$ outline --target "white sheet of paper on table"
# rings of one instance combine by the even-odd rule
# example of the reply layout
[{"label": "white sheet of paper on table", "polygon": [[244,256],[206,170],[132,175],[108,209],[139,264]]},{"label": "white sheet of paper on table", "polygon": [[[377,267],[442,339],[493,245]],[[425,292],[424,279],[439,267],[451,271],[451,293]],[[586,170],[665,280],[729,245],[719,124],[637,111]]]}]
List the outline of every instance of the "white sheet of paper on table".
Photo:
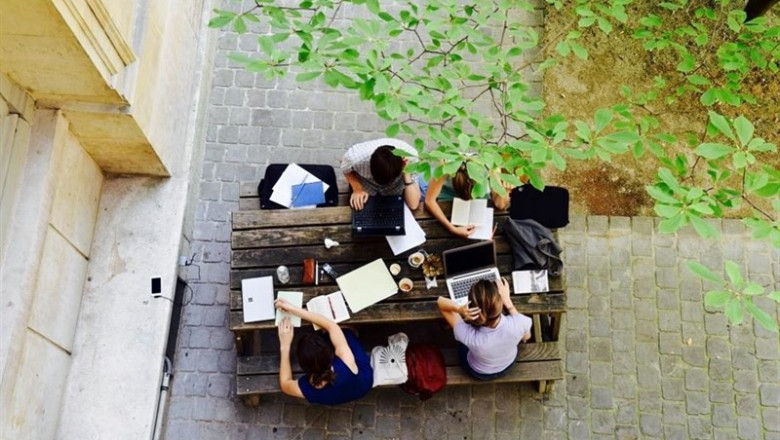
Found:
[{"label": "white sheet of paper on table", "polygon": [[404,204],[404,213],[405,235],[391,236],[386,236],[387,241],[394,255],[397,255],[408,250],[421,245],[426,241],[426,235],[415,218],[413,214],[406,204]]}]

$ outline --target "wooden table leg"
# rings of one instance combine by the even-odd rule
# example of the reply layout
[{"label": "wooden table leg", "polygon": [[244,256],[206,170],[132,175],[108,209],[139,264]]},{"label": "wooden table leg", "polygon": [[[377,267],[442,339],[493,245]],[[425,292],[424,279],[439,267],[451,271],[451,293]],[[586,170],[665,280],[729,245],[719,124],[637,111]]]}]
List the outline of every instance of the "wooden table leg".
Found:
[{"label": "wooden table leg", "polygon": [[[540,315],[535,313],[532,317],[533,325],[532,329],[534,341],[537,343],[541,343],[543,341]],[[538,382],[538,392],[541,394],[545,393],[547,386],[547,381],[542,380]]]},{"label": "wooden table leg", "polygon": [[248,407],[255,408],[259,406],[261,396],[258,394],[255,395],[243,396],[242,399],[244,405]]},{"label": "wooden table leg", "polygon": [[551,314],[552,318],[552,341],[558,341],[560,333],[561,323],[563,315],[561,312]]}]

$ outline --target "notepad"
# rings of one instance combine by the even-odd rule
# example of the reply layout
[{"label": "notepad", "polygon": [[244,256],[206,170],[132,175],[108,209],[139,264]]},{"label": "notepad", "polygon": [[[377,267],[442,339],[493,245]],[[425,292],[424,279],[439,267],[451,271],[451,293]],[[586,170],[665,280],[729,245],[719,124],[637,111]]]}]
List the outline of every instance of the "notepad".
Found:
[{"label": "notepad", "polygon": [[397,255],[415,247],[418,247],[426,241],[426,235],[425,233],[406,204],[404,202],[404,225],[405,235],[389,235],[385,237],[394,255]]},{"label": "notepad", "polygon": [[337,283],[350,309],[353,313],[357,313],[365,308],[391,296],[398,292],[398,287],[383,260],[380,258],[359,268],[337,278]]},{"label": "notepad", "polygon": [[317,205],[325,202],[325,197],[323,189],[323,182],[317,181],[318,182],[304,183],[292,186],[292,196],[291,207],[297,207]]},{"label": "notepad", "polygon": [[[282,299],[296,307],[301,307],[303,302],[303,292],[287,291],[279,291],[277,295],[277,299]],[[275,325],[278,327],[284,317],[289,317],[294,327],[301,327],[301,318],[278,309],[276,310]]]},{"label": "notepad", "polygon": [[474,231],[468,238],[478,240],[488,240],[492,238],[493,228],[494,227],[493,220],[494,208],[486,208],[485,213],[485,220],[483,224],[476,224]]},{"label": "notepad", "polygon": [[244,322],[253,322],[274,319],[275,314],[274,310],[274,300],[273,279],[270,275],[265,277],[242,279],[242,301]]},{"label": "notepad", "polygon": [[537,293],[549,291],[548,277],[547,270],[521,270],[512,272],[514,294],[533,293]]},{"label": "notepad", "polygon": [[[329,294],[317,296],[306,303],[306,307],[310,312],[318,314],[328,318],[337,323],[342,322],[350,318],[346,303],[340,290]],[[318,331],[320,327],[314,324],[314,329]]]},{"label": "notepad", "polygon": [[454,198],[452,204],[452,208],[451,223],[456,226],[481,225],[487,223],[487,199],[475,199],[467,201],[459,198]]}]

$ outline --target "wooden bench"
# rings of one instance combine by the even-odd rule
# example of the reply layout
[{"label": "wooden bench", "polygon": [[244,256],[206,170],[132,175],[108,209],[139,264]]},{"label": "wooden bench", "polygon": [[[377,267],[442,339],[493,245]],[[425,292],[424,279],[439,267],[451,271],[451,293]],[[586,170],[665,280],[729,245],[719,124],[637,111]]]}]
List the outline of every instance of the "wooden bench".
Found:
[{"label": "wooden bench", "polygon": [[[344,180],[339,180],[339,206],[304,210],[259,210],[256,182],[241,183],[239,211],[232,214],[231,259],[230,330],[234,332],[238,356],[237,371],[237,393],[250,406],[258,405],[260,394],[279,392],[278,379],[279,358],[277,333],[273,321],[246,323],[242,320],[241,279],[273,275],[276,289],[303,291],[305,302],[317,295],[338,290],[336,283],[328,275],[321,276],[319,286],[301,286],[303,258],[317,258],[321,264],[330,263],[337,273],[343,274],[377,258],[383,258],[387,265],[397,261],[403,269],[396,279],[409,276],[415,283],[410,293],[400,293],[352,315],[346,323],[359,329],[364,346],[368,351],[375,345],[386,345],[387,336],[403,328],[413,341],[426,338],[442,347],[448,367],[448,384],[480,383],[464,374],[458,364],[450,329],[441,329],[444,324],[436,305],[436,297],[447,295],[443,276],[438,277],[439,286],[426,291],[422,270],[410,268],[405,258],[417,247],[395,257],[383,237],[353,239],[351,235],[351,214]],[[550,277],[550,292],[538,295],[512,295],[517,310],[533,318],[532,343],[521,344],[515,368],[498,382],[538,382],[538,392],[550,392],[554,381],[564,378],[558,339],[562,316],[566,309],[566,298],[562,278]],[[413,213],[428,238],[421,247],[430,253],[440,254],[444,250],[474,242],[452,236],[422,208]],[[512,256],[509,242],[499,227],[495,240],[499,272],[506,276],[512,272]],[[281,287],[275,277],[276,269],[280,264],[289,267],[291,282]],[[323,243],[325,236],[338,241],[340,246],[326,249]],[[494,218],[499,225],[507,216],[503,212]],[[442,203],[442,209],[449,215],[450,203]],[[547,327],[546,338],[542,335],[542,327]],[[304,322],[304,331],[311,326]]]}]

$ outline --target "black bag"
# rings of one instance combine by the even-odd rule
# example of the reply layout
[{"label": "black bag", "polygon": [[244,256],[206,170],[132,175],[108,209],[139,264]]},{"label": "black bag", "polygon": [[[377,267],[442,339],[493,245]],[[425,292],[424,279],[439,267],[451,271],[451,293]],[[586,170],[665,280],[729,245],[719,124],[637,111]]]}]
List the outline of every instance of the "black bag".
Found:
[{"label": "black bag", "polygon": [[566,188],[551,186],[545,186],[544,191],[539,191],[530,184],[526,184],[512,190],[510,194],[510,218],[515,219],[532,219],[544,226],[551,229],[563,227],[569,223],[569,194]]},{"label": "black bag", "polygon": [[[286,207],[270,201],[274,186],[288,165],[289,164],[271,164],[267,166],[264,177],[260,182],[258,186],[258,191],[261,209],[287,209]],[[298,164],[299,166],[312,174],[330,186],[325,193],[325,202],[320,204],[316,207],[336,206],[338,202],[338,187],[335,172],[333,166],[327,165]]]}]

